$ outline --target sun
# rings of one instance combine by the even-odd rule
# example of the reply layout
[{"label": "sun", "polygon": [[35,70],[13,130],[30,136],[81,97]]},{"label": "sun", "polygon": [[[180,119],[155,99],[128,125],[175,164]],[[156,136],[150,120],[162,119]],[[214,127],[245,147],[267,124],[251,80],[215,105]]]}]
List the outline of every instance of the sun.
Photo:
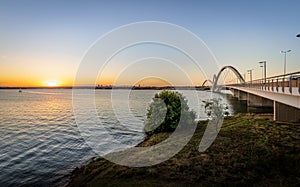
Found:
[{"label": "sun", "polygon": [[45,85],[49,87],[54,87],[59,86],[59,81],[55,80],[47,80],[49,81],[45,81]]}]

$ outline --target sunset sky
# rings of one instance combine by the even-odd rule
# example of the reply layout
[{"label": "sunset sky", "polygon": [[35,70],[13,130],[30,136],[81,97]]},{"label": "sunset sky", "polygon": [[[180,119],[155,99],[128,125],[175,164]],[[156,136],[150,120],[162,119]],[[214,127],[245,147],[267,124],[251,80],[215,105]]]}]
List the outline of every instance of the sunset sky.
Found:
[{"label": "sunset sky", "polygon": [[[225,65],[233,65],[243,74],[249,69],[253,69],[253,78],[261,78],[261,71],[258,61],[267,60],[268,76],[283,74],[283,55],[279,51],[291,49],[287,56],[287,72],[300,71],[300,39],[295,36],[300,33],[300,1],[296,0],[279,1],[275,0],[229,1],[217,0],[205,1],[121,1],[65,1],[1,0],[0,5],[0,86],[63,86],[72,85],[78,67],[82,59],[93,43],[103,35],[120,26],[136,22],[147,21],[158,21],[167,22],[181,26],[191,31],[204,41],[216,58],[220,68]],[[138,80],[148,68],[149,63],[164,64],[158,60],[147,60],[135,71],[131,70],[128,74],[134,77],[123,76],[117,84],[128,85],[132,84],[131,78]],[[162,74],[170,74],[166,76],[176,79],[178,85],[187,83],[176,77],[176,70],[167,72],[168,67],[162,64]],[[103,78],[101,84],[112,84],[117,73],[109,70]],[[204,79],[203,75],[198,76],[191,71],[193,84],[201,84]],[[157,84],[148,80],[144,84]],[[126,54],[138,54],[139,48],[135,52]],[[94,84],[83,80],[83,84]],[[124,63],[129,63],[129,61],[119,60]],[[159,70],[155,68],[151,71]]]}]

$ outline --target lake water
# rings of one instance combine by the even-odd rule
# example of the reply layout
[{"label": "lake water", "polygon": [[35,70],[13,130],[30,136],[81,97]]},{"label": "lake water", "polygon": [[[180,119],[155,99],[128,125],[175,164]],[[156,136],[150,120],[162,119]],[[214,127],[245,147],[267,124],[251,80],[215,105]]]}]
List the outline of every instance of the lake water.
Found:
[{"label": "lake water", "polygon": [[[0,186],[30,186],[34,185],[49,186],[61,186],[65,184],[70,176],[70,172],[76,167],[86,162],[92,157],[97,156],[89,146],[85,142],[81,135],[74,118],[72,106],[72,90],[66,89],[24,89],[21,94],[16,90],[0,90],[0,182]],[[144,124],[136,124],[137,131],[125,132],[113,127],[119,123],[112,109],[111,94],[111,90],[95,90],[95,100],[99,116],[104,124],[112,128],[112,132],[115,137],[138,141],[142,141],[144,134],[139,131]],[[155,90],[135,90],[130,92],[129,103],[129,108],[133,116],[143,121],[147,111],[147,107],[155,93],[160,92]],[[187,97],[190,108],[196,112],[199,119],[205,119],[206,117],[201,101],[211,97],[212,92],[198,91],[196,92],[198,99],[190,97],[194,91],[180,91]],[[228,103],[231,114],[245,110],[244,108],[236,108],[239,104],[229,96],[219,94],[223,103]],[[122,97],[124,90],[115,90],[114,103],[122,102]],[[128,114],[124,114],[126,121],[126,116],[131,116]]]}]

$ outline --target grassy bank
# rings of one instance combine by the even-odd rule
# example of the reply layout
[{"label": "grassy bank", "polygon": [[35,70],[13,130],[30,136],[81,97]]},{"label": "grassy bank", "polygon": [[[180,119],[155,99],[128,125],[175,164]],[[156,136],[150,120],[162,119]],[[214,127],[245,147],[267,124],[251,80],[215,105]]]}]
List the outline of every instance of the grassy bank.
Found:
[{"label": "grassy bank", "polygon": [[[259,185],[291,186],[300,186],[300,125],[280,124],[266,119],[256,118],[252,115],[247,115],[238,115],[226,118],[219,134],[215,141],[209,149],[203,153],[198,153],[198,147],[206,126],[206,122],[199,122],[195,133],[189,144],[184,147],[179,153],[167,161],[154,166],[142,168],[131,168],[115,164],[101,158],[95,159],[79,169],[74,170],[74,175],[68,186],[154,186],[169,186],[190,185],[194,186],[221,185],[244,185],[255,186]],[[146,146],[153,145],[169,136],[168,132],[154,135],[138,146]]]}]

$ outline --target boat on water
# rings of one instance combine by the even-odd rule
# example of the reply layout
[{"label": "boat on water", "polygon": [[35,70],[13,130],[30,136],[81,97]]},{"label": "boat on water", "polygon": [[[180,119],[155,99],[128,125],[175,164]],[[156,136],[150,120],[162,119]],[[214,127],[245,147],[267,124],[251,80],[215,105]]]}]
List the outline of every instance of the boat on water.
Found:
[{"label": "boat on water", "polygon": [[18,92],[21,93],[22,92],[21,87]]}]

